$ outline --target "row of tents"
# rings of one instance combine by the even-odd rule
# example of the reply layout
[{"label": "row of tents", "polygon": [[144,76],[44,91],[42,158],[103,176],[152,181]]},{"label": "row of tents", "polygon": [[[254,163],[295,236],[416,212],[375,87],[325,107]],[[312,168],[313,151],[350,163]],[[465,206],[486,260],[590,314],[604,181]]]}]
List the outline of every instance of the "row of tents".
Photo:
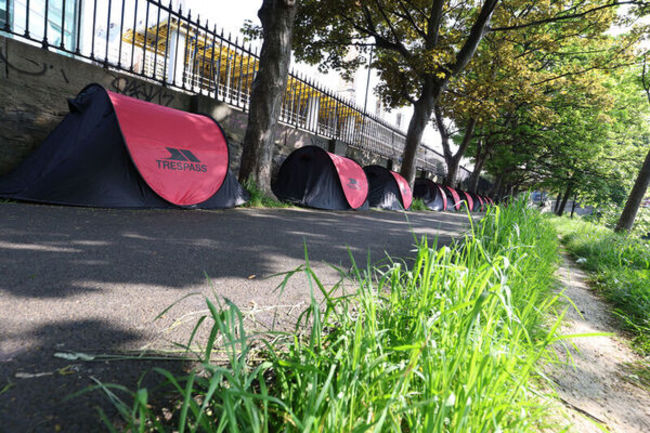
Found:
[{"label": "row of tents", "polygon": [[413,192],[406,180],[398,173],[378,165],[362,167],[353,160],[330,153],[316,146],[306,146],[292,152],[283,163],[272,187],[273,192],[280,200],[304,206],[322,209],[337,210],[362,209],[370,207],[391,210],[409,210],[414,198],[421,199],[428,209],[436,211],[484,211],[488,205],[494,204],[490,198],[440,185],[428,179],[416,179]]},{"label": "row of tents", "polygon": [[[216,121],[209,116],[189,113],[143,101],[108,91],[98,84],[90,84],[69,102],[69,113],[41,145],[14,171],[0,180],[0,197],[19,200],[56,204],[113,208],[178,208],[223,209],[245,204],[249,195],[229,170],[229,153],[226,135]],[[438,185],[427,179],[417,179],[412,192],[407,181],[397,173],[377,165],[362,167],[353,160],[326,151],[316,146],[307,146],[295,150],[285,159],[272,185],[273,192],[280,200],[308,207],[333,210],[364,209],[370,207],[393,210],[408,210],[414,198],[421,198],[430,210],[463,210],[480,211],[493,202],[488,198]]]},{"label": "row of tents", "polygon": [[414,196],[422,200],[426,207],[435,211],[458,211],[468,209],[475,212],[477,211],[481,212],[486,210],[488,206],[494,205],[494,201],[489,197],[453,188],[449,186],[442,186],[428,179],[416,179],[414,186]]}]

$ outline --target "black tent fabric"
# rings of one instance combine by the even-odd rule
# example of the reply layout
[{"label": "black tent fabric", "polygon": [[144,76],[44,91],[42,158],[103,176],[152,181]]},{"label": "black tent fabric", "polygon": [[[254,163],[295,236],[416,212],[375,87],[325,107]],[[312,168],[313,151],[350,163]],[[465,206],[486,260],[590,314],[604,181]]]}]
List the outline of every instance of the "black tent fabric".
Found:
[{"label": "black tent fabric", "polygon": [[443,186],[442,188],[446,196],[447,202],[447,206],[446,210],[453,212],[459,211],[461,208],[461,200],[460,196],[456,190],[448,186]]},{"label": "black tent fabric", "polygon": [[376,165],[371,165],[363,168],[367,178],[369,186],[367,202],[370,207],[388,210],[400,211],[405,209],[401,192],[398,184],[393,174],[387,168]]},{"label": "black tent fabric", "polygon": [[[228,169],[219,189],[204,202],[187,206],[178,206],[160,197],[145,181],[132,160],[119,124],[115,109],[107,92],[103,87],[93,84],[83,89],[75,99],[69,101],[70,112],[38,148],[14,171],[0,180],[0,197],[20,200],[55,204],[112,208],[175,208],[182,207],[208,209],[219,209],[232,207],[245,203],[248,199],[248,195]],[[169,146],[176,148],[179,144],[170,142]]]},{"label": "black tent fabric", "polygon": [[429,179],[423,178],[415,179],[413,194],[414,198],[420,198],[428,208],[435,211],[445,211],[447,206],[447,201],[438,185]]},{"label": "black tent fabric", "polygon": [[[320,147],[314,146],[305,146],[294,151],[285,159],[280,168],[277,176],[272,185],[272,191],[279,200],[303,206],[328,210],[349,210],[353,209],[346,197],[341,179],[331,155]],[[356,189],[356,185],[368,185],[363,170],[359,167],[363,179],[352,179],[347,186]],[[369,209],[366,201],[367,191],[367,186],[365,192],[359,191],[364,194],[362,204],[358,209]]]},{"label": "black tent fabric", "polygon": [[461,190],[456,190],[456,191],[460,198],[461,206],[461,210],[466,212],[469,208],[469,211],[473,211],[474,207],[474,200],[468,192]]}]

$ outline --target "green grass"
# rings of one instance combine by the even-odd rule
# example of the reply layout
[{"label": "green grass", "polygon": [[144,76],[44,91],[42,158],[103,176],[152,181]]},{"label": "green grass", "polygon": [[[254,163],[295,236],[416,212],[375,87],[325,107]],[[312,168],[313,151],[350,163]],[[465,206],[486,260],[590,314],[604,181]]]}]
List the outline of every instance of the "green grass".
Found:
[{"label": "green grass", "polygon": [[618,316],[623,327],[634,335],[634,346],[641,354],[650,355],[650,242],[633,236],[627,236],[615,233],[611,229],[577,219],[554,218],[553,222],[567,249],[581,267],[590,272],[593,284],[614,307],[614,313]]},{"label": "green grass", "polygon": [[250,198],[248,202],[243,207],[256,208],[287,208],[292,207],[291,205],[280,201],[266,194],[253,180],[249,178],[244,182],[243,187],[249,192]]},{"label": "green grass", "polygon": [[[164,421],[150,404],[151,397],[145,388],[132,392],[116,385],[97,385],[109,395],[126,422],[125,431],[294,432],[538,432],[544,427],[546,412],[534,389],[541,358],[551,358],[549,346],[559,338],[555,333],[562,315],[548,323],[549,314],[556,312],[558,297],[549,295],[557,259],[556,236],[546,220],[519,201],[504,209],[493,207],[469,235],[451,247],[440,248],[424,239],[419,241],[414,261],[391,260],[379,267],[354,268],[351,277],[357,290],[345,296],[338,285],[325,288],[311,267],[306,253],[304,265],[286,274],[286,280],[304,273],[311,298],[310,306],[302,313],[295,333],[275,335],[273,340],[263,340],[263,363],[249,363],[250,354],[260,344],[259,336],[247,335],[240,310],[228,301],[223,306],[206,299],[210,314],[197,321],[197,327],[210,326],[210,336],[200,354],[201,367],[183,377],[175,377],[165,370],[156,370],[171,386],[176,407],[172,419]],[[211,362],[216,340],[222,337],[227,355],[226,363]],[[116,396],[116,390],[129,396],[129,405]]]},{"label": "green grass", "polygon": [[428,211],[430,210],[426,205],[423,200],[418,198],[413,200],[409,209],[409,210],[414,211]]}]

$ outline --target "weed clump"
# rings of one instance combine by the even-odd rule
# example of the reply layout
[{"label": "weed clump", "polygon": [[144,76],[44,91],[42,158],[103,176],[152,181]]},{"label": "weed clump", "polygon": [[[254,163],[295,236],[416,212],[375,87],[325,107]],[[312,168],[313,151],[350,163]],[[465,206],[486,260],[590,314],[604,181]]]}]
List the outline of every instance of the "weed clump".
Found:
[{"label": "weed clump", "polygon": [[[203,375],[195,372],[180,378],[158,369],[177,395],[178,407],[171,421],[165,423],[148,405],[146,389],[133,393],[133,406],[120,408],[130,431],[144,431],[143,425],[156,431],[297,432],[400,432],[541,431],[546,414],[531,385],[538,376],[539,360],[549,355],[561,317],[547,327],[549,313],[555,312],[557,297],[549,295],[557,258],[556,237],[547,220],[519,200],[505,209],[493,207],[465,238],[448,247],[436,248],[435,244],[421,238],[413,261],[391,260],[381,266],[354,267],[350,275],[357,290],[351,295],[342,295],[338,286],[325,287],[311,267],[306,253],[304,266],[287,273],[287,278],[304,272],[312,302],[300,317],[297,329],[307,331],[281,335],[266,343],[264,362],[254,364],[247,362],[256,336],[247,335],[240,310],[230,302],[221,306],[206,300],[210,312],[196,324],[210,326],[210,336],[201,355]],[[225,365],[210,361],[218,337],[223,339],[227,357]]]},{"label": "weed clump", "polygon": [[253,179],[249,178],[243,183],[243,187],[247,190],[250,196],[249,201],[243,206],[251,208],[285,208],[292,207],[288,204],[280,201],[270,196],[257,185]]},{"label": "weed clump", "polygon": [[422,199],[418,198],[413,200],[409,209],[409,210],[414,211],[426,211],[430,210],[426,205]]}]

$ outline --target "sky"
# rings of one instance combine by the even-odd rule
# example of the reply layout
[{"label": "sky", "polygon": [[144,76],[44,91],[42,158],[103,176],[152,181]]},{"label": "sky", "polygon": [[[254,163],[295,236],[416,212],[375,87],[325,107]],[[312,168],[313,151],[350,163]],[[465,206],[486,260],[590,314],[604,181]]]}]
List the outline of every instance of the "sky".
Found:
[{"label": "sky", "polygon": [[263,2],[259,0],[184,0],[183,10],[187,7],[192,10],[193,17],[195,12],[200,14],[202,19],[206,18],[212,23],[216,23],[218,28],[222,28],[227,32],[239,33],[246,19],[250,19],[259,25],[259,20],[257,17],[257,12]]}]

